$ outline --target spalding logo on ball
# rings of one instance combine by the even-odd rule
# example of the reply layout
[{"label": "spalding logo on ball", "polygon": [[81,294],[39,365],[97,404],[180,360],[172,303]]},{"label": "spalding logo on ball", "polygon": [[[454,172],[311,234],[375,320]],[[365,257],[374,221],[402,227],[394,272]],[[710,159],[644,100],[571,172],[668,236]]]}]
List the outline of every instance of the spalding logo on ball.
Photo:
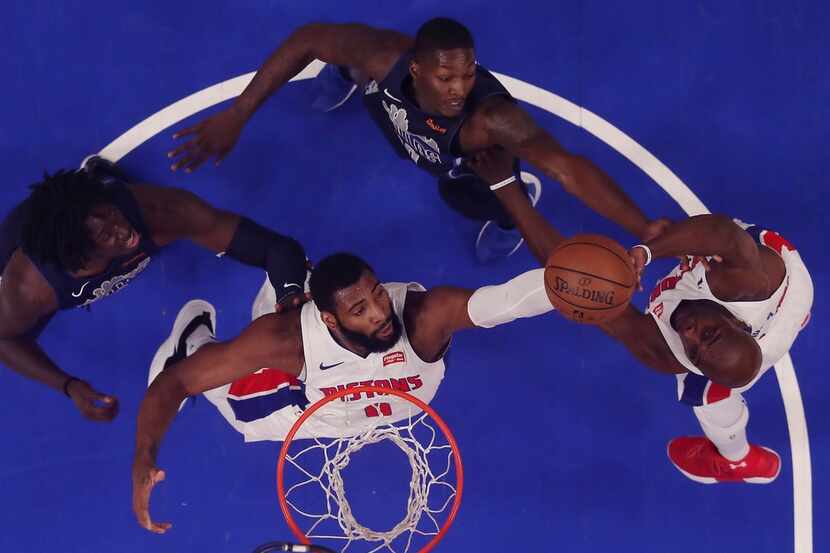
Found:
[{"label": "spalding logo on ball", "polygon": [[615,241],[602,235],[582,234],[564,241],[552,252],[546,264],[545,275],[546,292],[553,306],[566,318],[584,323],[599,324],[610,320],[622,313],[628,306],[637,284],[634,268],[627,251]]}]

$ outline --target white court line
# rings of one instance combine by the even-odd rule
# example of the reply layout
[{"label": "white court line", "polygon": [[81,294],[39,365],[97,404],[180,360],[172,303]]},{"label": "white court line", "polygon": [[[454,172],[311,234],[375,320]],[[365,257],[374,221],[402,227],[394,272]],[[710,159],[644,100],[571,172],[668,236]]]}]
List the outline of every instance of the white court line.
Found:
[{"label": "white court line", "polygon": [[[709,213],[708,209],[686,185],[667,167],[648,151],[627,135],[597,115],[551,92],[505,75],[494,73],[514,97],[551,113],[587,131],[617,151],[644,172],[690,215]],[[791,358],[788,354],[774,367],[784,403],[790,439],[793,473],[794,529],[794,552],[799,553],[812,553],[812,492],[809,441],[802,399]],[[137,147],[157,134],[198,112],[239,95],[255,75],[251,72],[217,84],[195,93],[155,113],[120,136],[99,153],[103,156],[116,162]],[[297,81],[312,78],[321,70],[324,64],[315,60],[291,81]]]}]

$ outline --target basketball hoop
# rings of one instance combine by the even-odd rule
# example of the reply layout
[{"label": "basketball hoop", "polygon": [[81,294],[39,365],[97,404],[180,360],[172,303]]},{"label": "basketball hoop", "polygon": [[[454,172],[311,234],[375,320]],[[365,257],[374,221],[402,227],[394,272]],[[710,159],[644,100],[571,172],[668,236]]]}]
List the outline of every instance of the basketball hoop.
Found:
[{"label": "basketball hoop", "polygon": [[[307,409],[288,432],[280,452],[277,470],[277,486],[281,509],[289,527],[297,539],[304,544],[323,539],[341,543],[340,551],[359,551],[351,547],[356,542],[367,542],[368,553],[384,550],[394,553],[406,553],[413,550],[413,537],[422,536],[431,538],[417,553],[429,553],[446,534],[459,509],[463,490],[463,466],[457,443],[449,428],[432,407],[415,397],[399,390],[376,386],[362,386],[341,390],[318,401]],[[341,472],[349,463],[351,455],[365,447],[388,439],[405,453],[412,470],[406,516],[389,531],[372,530],[360,524],[354,515],[346,495]],[[336,415],[343,416],[343,426],[359,428],[353,435],[335,438],[312,436],[309,445],[292,441],[301,427],[316,416],[331,422]],[[316,491],[323,495],[321,512],[313,513],[307,508],[298,506],[291,496]],[[287,469],[295,469],[303,478],[287,488],[284,480]],[[366,414],[359,424],[352,425],[350,420],[358,411],[348,406],[358,404]],[[310,524],[304,532],[293,517],[295,513],[309,520]],[[385,422],[394,410],[396,422]],[[365,416],[371,419],[371,424],[366,425]],[[295,453],[288,452],[294,444]]]}]

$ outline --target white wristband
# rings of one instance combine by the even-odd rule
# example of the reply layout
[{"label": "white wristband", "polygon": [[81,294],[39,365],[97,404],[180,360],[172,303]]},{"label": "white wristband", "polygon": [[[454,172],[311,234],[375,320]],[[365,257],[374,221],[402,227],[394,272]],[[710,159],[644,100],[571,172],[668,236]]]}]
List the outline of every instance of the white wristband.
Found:
[{"label": "white wristband", "polygon": [[497,190],[512,183],[516,181],[515,175],[511,175],[511,176],[495,184],[490,185],[490,190],[493,191]]},{"label": "white wristband", "polygon": [[643,244],[638,244],[632,247],[633,248],[641,248],[645,251],[646,255],[646,260],[644,264],[645,266],[649,265],[652,260],[652,253],[650,249],[647,245]]}]

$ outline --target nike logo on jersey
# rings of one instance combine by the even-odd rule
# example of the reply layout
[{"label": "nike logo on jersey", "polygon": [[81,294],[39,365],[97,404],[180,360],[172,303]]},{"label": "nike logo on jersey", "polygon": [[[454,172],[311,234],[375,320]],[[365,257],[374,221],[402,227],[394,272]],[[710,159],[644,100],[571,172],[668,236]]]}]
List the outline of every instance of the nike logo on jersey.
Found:
[{"label": "nike logo on jersey", "polygon": [[333,364],[329,365],[325,365],[321,362],[319,366],[320,370],[327,370],[329,369],[337,366],[344,363],[345,362],[340,362]]},{"label": "nike logo on jersey", "polygon": [[285,288],[289,288],[293,286],[296,287],[300,288],[302,287],[298,284],[294,283],[284,283],[283,286]]},{"label": "nike logo on jersey", "polygon": [[400,103],[404,103],[399,99],[394,96],[390,93],[389,94],[388,88],[385,88],[384,90],[384,94],[388,96],[390,98]]},{"label": "nike logo on jersey", "polygon": [[746,462],[741,461],[743,462],[736,464],[729,463],[729,465],[730,469],[734,470],[738,468],[744,468],[747,466]]},{"label": "nike logo on jersey", "polygon": [[85,288],[91,281],[86,281],[88,282],[85,282],[77,293],[73,292],[71,293],[72,297],[78,298],[82,295]]}]

